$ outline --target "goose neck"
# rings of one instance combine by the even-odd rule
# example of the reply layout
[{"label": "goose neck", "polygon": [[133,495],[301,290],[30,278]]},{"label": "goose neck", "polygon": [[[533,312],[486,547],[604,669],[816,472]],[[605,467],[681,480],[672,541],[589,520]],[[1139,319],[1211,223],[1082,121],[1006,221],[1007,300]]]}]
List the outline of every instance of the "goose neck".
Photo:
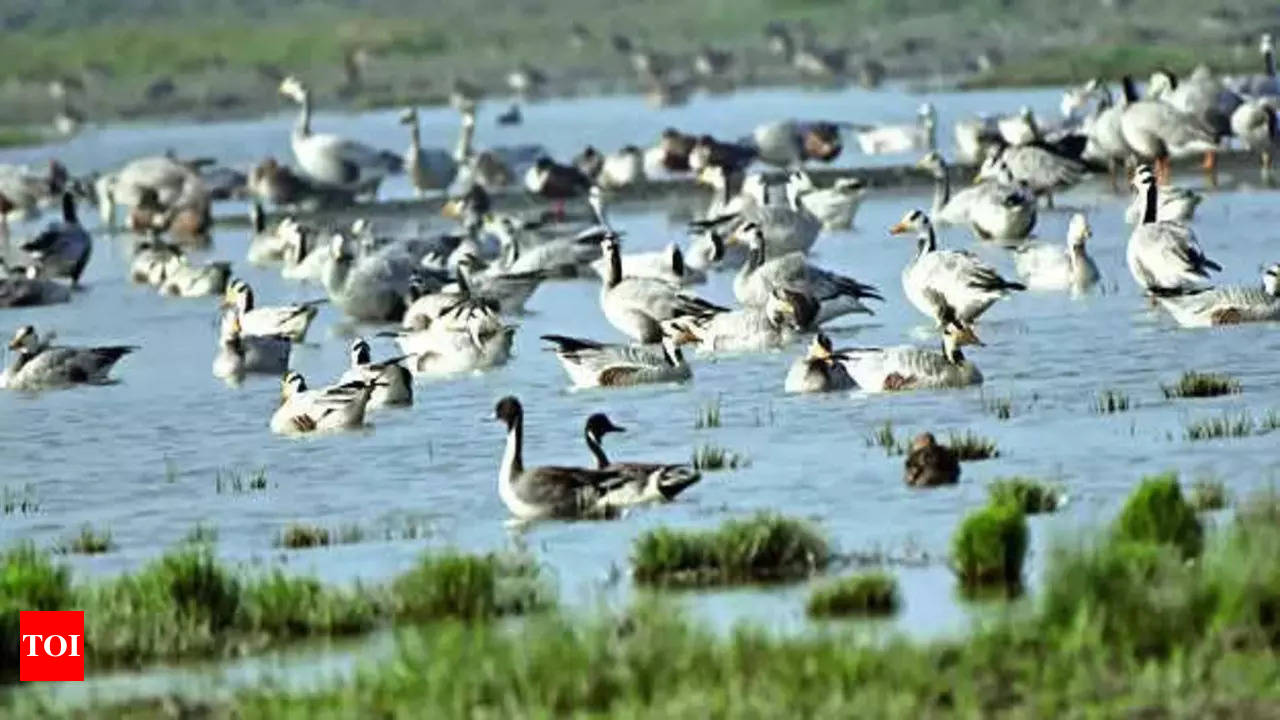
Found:
[{"label": "goose neck", "polygon": [[461,163],[469,159],[472,154],[472,144],[474,132],[474,125],[464,121],[461,126],[458,142],[455,148],[454,158],[456,162]]},{"label": "goose neck", "polygon": [[523,440],[523,416],[521,414],[516,416],[509,427],[503,461],[503,476],[509,482],[523,472],[522,448]]},{"label": "goose neck", "polygon": [[940,161],[938,168],[935,173],[934,195],[933,202],[933,212],[935,216],[949,203],[951,196],[951,190],[949,168],[945,163]]},{"label": "goose neck", "polygon": [[931,225],[927,225],[922,228],[918,237],[918,251],[917,258],[922,257],[927,254],[936,251],[937,247],[935,231]]},{"label": "goose neck", "polygon": [[603,470],[609,466],[609,461],[604,451],[600,438],[589,430],[584,433],[586,443],[596,462],[597,469]]},{"label": "goose neck", "polygon": [[1276,67],[1274,51],[1269,47],[1263,51],[1265,73],[1267,77],[1275,78],[1276,74]]},{"label": "goose neck", "polygon": [[606,287],[611,288],[616,287],[622,280],[622,261],[620,251],[616,244],[611,244],[609,249],[607,258],[608,264],[608,276],[606,279]]},{"label": "goose neck", "polygon": [[1158,197],[1156,185],[1153,182],[1145,186],[1144,191],[1145,195],[1144,200],[1144,208],[1142,224],[1149,224],[1157,222],[1158,208],[1157,203]]},{"label": "goose neck", "polygon": [[295,133],[304,137],[310,136],[311,132],[310,122],[312,110],[311,106],[310,93],[305,91],[300,94],[300,113],[295,126]]}]

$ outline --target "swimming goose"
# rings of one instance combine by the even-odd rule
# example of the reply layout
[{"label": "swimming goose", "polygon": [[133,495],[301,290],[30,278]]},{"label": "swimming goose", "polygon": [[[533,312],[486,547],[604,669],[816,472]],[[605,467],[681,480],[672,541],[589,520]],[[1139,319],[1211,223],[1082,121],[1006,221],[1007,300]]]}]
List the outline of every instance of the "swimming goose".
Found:
[{"label": "swimming goose", "polygon": [[1042,144],[1015,146],[996,146],[990,150],[978,173],[978,179],[1005,182],[1009,178],[1018,183],[1024,183],[1038,196],[1044,196],[1049,206],[1053,205],[1053,193],[1079,183],[1086,170],[1085,165],[1077,159],[1060,154],[1052,148]]},{"label": "swimming goose", "polygon": [[421,198],[427,191],[438,190],[446,190],[452,183],[458,172],[458,162],[451,152],[436,148],[425,148],[421,147],[419,121],[417,107],[404,110],[400,118],[400,123],[409,127],[410,142],[404,158],[404,168],[414,189],[415,195]]},{"label": "swimming goose", "polygon": [[791,366],[784,382],[784,391],[788,393],[810,393],[842,391],[856,389],[857,385],[842,363],[837,361],[830,338],[824,333],[819,332],[815,336],[805,355],[797,359]]},{"label": "swimming goose", "polygon": [[509,215],[493,216],[484,226],[498,238],[501,250],[500,263],[496,264],[495,270],[516,275],[532,273],[541,274],[546,277],[575,278],[588,273],[592,263],[601,258],[600,240],[605,232],[601,227],[592,227],[570,236],[557,238],[534,244],[525,241],[531,235],[525,233]]},{"label": "swimming goose", "polygon": [[102,174],[94,183],[94,190],[98,200],[98,207],[103,225],[114,227],[115,209],[118,205],[128,208],[139,206],[143,191],[149,189],[155,192],[158,204],[164,208],[180,205],[183,200],[205,192],[198,174],[189,167],[168,156],[158,155],[134,159],[115,172]]},{"label": "swimming goose", "polygon": [[[1172,185],[1163,185],[1158,188],[1157,199],[1157,220],[1186,223],[1193,219],[1196,210],[1204,198],[1201,194],[1191,189]],[[1132,200],[1125,211],[1125,223],[1131,225],[1135,225],[1141,222],[1146,212],[1146,198],[1143,192],[1134,192]]]},{"label": "swimming goose", "polygon": [[173,297],[192,298],[224,295],[231,273],[231,265],[227,262],[214,261],[199,265],[191,265],[184,254],[179,253],[171,256],[162,264],[159,278],[152,277],[153,284],[157,284],[160,294]]},{"label": "swimming goose", "polygon": [[651,278],[627,278],[623,276],[620,243],[616,233],[609,232],[601,244],[608,267],[600,292],[600,303],[606,317],[612,325],[635,341],[642,343],[657,343],[663,337],[661,322],[678,317],[705,318],[728,310],[702,298],[679,291],[677,287]]},{"label": "swimming goose", "polygon": [[852,226],[854,217],[866,193],[866,184],[857,177],[837,178],[828,188],[818,188],[808,174],[801,170],[792,172],[797,181],[800,203],[822,223],[823,229],[830,230],[848,229]]},{"label": "swimming goose", "polygon": [[688,340],[697,344],[699,354],[763,352],[778,349],[791,343],[799,333],[811,328],[818,309],[807,296],[780,288],[774,288],[764,306],[753,306],[707,316],[688,316],[671,319],[663,323],[664,332],[674,336],[686,336]]},{"label": "swimming goose", "polygon": [[625,432],[625,428],[614,425],[604,413],[596,413],[589,417],[584,427],[584,437],[589,450],[596,461],[596,470],[620,470],[629,480],[610,494],[609,504],[614,505],[629,505],[672,500],[683,491],[700,480],[700,473],[688,464],[674,464],[627,462],[622,463],[610,462],[603,448],[603,437],[608,433]]},{"label": "swimming goose", "polygon": [[72,292],[66,285],[41,277],[41,268],[37,265],[30,265],[25,268],[8,267],[0,258],[0,308],[21,307],[34,307],[69,302]]},{"label": "swimming goose", "polygon": [[744,200],[741,210],[735,214],[728,214],[693,223],[694,227],[704,229],[721,226],[732,226],[731,240],[749,222],[763,229],[765,235],[768,257],[783,255],[798,251],[806,253],[812,248],[822,229],[822,222],[800,202],[803,181],[797,178],[789,178],[785,188],[785,201],[781,203],[771,203],[768,186],[760,176],[752,174],[744,182],[743,193],[750,200]]},{"label": "swimming goose", "polygon": [[1280,125],[1277,121],[1277,106],[1280,102],[1280,98],[1273,96],[1265,98],[1253,98],[1246,100],[1239,105],[1230,117],[1230,124],[1232,132],[1249,151],[1258,153],[1260,157],[1261,173],[1264,182],[1270,182],[1273,154],[1280,143]]},{"label": "swimming goose", "polygon": [[861,302],[868,298],[879,300],[883,299],[875,287],[818,267],[809,263],[806,254],[795,252],[765,260],[767,247],[763,232],[759,227],[749,223],[739,233],[747,236],[750,250],[749,258],[736,275],[733,286],[736,299],[745,306],[762,306],[768,302],[774,288],[782,288],[807,297],[820,307],[813,324],[819,325],[837,317],[853,313],[875,314]]},{"label": "swimming goose", "polygon": [[251,233],[249,245],[246,252],[248,263],[259,266],[273,264],[283,260],[288,248],[288,233],[282,229],[297,222],[291,217],[286,217],[274,228],[268,229],[264,212],[260,201],[254,198],[250,207],[250,217]]},{"label": "swimming goose", "polygon": [[[525,312],[525,306],[532,295],[548,276],[546,272],[538,270],[526,270],[509,271],[494,265],[484,269],[478,258],[469,254],[459,259],[456,269],[458,277],[458,291],[465,289],[467,295],[479,301],[496,305],[498,312],[505,314],[519,314]],[[445,286],[442,292],[450,292],[456,289]]]},{"label": "swimming goose", "polygon": [[863,154],[869,155],[894,154],[933,150],[937,147],[936,136],[936,111],[932,103],[926,102],[919,107],[917,114],[917,122],[905,125],[887,125],[865,128],[854,133]]},{"label": "swimming goose", "polygon": [[1158,193],[1156,179],[1149,166],[1140,166],[1135,174],[1134,185],[1145,199],[1146,207],[1141,223],[1134,228],[1129,239],[1126,252],[1127,264],[1135,280],[1145,291],[1156,294],[1174,291],[1191,291],[1205,288],[1209,270],[1221,271],[1222,267],[1204,255],[1193,231],[1188,225],[1175,222],[1159,221],[1156,210]]},{"label": "swimming goose", "polygon": [[967,251],[938,249],[934,228],[924,211],[914,210],[906,214],[902,220],[890,229],[891,234],[900,235],[915,231],[918,237],[918,252],[902,271],[902,283],[907,298],[923,313],[942,324],[943,318],[935,294],[945,300],[945,304],[954,309],[960,321],[967,324],[973,322],[997,301],[1008,296],[1010,291],[1026,290],[1025,284],[1005,280],[995,269]]},{"label": "swimming goose", "polygon": [[662,132],[656,145],[644,151],[644,170],[647,177],[653,178],[675,173],[685,173],[690,171],[689,155],[698,137],[685,134],[674,128],[668,126]]},{"label": "swimming goose", "polygon": [[370,344],[363,338],[357,337],[352,343],[350,349],[350,367],[340,378],[336,384],[340,386],[355,382],[363,382],[374,386],[365,409],[370,410],[385,407],[408,406],[413,404],[412,374],[399,362],[405,358],[399,357],[376,363],[372,362]]},{"label": "swimming goose", "polygon": [[26,391],[69,386],[77,384],[104,384],[110,382],[107,376],[113,366],[124,356],[139,348],[135,346],[76,347],[52,345],[52,333],[41,339],[32,325],[24,325],[16,331],[8,346],[15,353],[8,365],[0,375],[0,389],[21,390]]},{"label": "swimming goose", "polygon": [[323,285],[327,272],[328,264],[335,255],[331,247],[334,243],[345,246],[346,238],[339,233],[335,233],[331,238],[329,243],[317,242],[318,231],[310,227],[293,224],[286,229],[282,227],[280,232],[285,236],[285,249],[281,271],[282,278],[293,281]]},{"label": "swimming goose", "polygon": [[401,319],[410,301],[406,300],[411,276],[420,269],[420,258],[401,244],[394,243],[359,257],[335,237],[329,248],[331,257],[326,266],[325,287],[331,301],[353,320],[368,322],[396,322]]},{"label": "swimming goose", "polygon": [[[1171,178],[1170,157],[1205,152],[1207,162],[1216,148],[1216,138],[1213,131],[1194,118],[1161,100],[1148,98],[1129,102],[1121,114],[1120,127],[1125,142],[1135,156],[1144,161],[1154,162],[1158,181],[1167,185]],[[1126,96],[1131,95],[1132,79],[1125,75]],[[1206,171],[1213,167],[1206,162]]]},{"label": "swimming goose", "polygon": [[80,278],[91,256],[92,242],[88,234],[78,221],[74,196],[69,191],[62,195],[62,221],[50,223],[41,233],[21,245],[21,249],[37,261],[44,273],[52,277],[64,277],[70,279],[72,287],[78,287]]},{"label": "swimming goose", "polygon": [[972,362],[965,358],[960,349],[963,345],[982,345],[970,327],[959,324],[951,314],[943,327],[943,340],[941,352],[913,346],[901,346],[888,348],[848,349],[840,351],[836,356],[861,389],[871,393],[924,389],[959,388],[982,384],[983,375]]},{"label": "swimming goose", "polygon": [[[679,286],[698,284],[706,281],[706,271],[688,266],[680,247],[674,243],[669,243],[663,250],[635,253],[627,253],[622,256],[622,277],[651,278]],[[609,271],[609,263],[602,257],[591,263],[591,268],[603,279]]]},{"label": "swimming goose", "polygon": [[318,134],[311,131],[311,93],[297,78],[290,76],[281,81],[280,92],[300,105],[300,113],[291,134],[291,147],[300,168],[314,179],[332,186],[352,189],[358,192],[376,195],[379,184],[388,175],[401,172],[402,160],[393,154],[377,150],[367,145],[332,134]]},{"label": "swimming goose", "polygon": [[829,163],[839,156],[843,148],[841,129],[845,124],[826,121],[810,121],[786,120],[758,125],[753,131],[752,137],[759,159],[763,162],[782,168],[795,168],[810,160]]},{"label": "swimming goose", "polygon": [[223,315],[220,326],[218,349],[212,365],[213,375],[234,385],[239,384],[247,373],[280,375],[289,369],[293,343],[286,335],[248,335],[243,332],[238,314],[233,310],[228,310]]},{"label": "swimming goose", "polygon": [[399,348],[407,355],[403,363],[414,375],[439,376],[492,369],[507,364],[517,326],[502,324],[494,314],[477,311],[468,311],[460,318],[434,324],[426,330],[394,333],[393,337]]},{"label": "swimming goose", "polygon": [[319,306],[328,300],[317,300],[297,304],[281,306],[257,307],[253,290],[244,280],[237,278],[229,282],[225,294],[224,301],[226,305],[235,309],[243,333],[247,335],[285,335],[295,342],[303,343],[308,330],[318,311]]},{"label": "swimming goose", "polygon": [[1280,320],[1280,264],[1272,264],[1265,269],[1261,288],[1254,286],[1230,286],[1201,290],[1158,292],[1156,296],[1158,301],[1182,327],[1205,327]]},{"label": "swimming goose", "polygon": [[1148,84],[1147,94],[1150,99],[1163,101],[1192,118],[1213,133],[1215,141],[1232,134],[1230,117],[1243,100],[1240,95],[1224,86],[1206,65],[1200,64],[1184,79],[1180,79],[1170,71],[1165,69],[1156,71]]},{"label": "swimming goose", "polygon": [[1017,273],[1025,280],[1028,287],[1034,290],[1070,290],[1079,294],[1091,288],[1100,280],[1096,264],[1086,251],[1086,240],[1093,237],[1087,219],[1083,214],[1077,213],[1071,217],[1068,228],[1066,248],[1042,243],[1033,243],[1021,246],[1015,250],[1014,261]]},{"label": "swimming goose", "polygon": [[542,335],[542,339],[554,344],[556,356],[575,387],[615,387],[688,381],[692,375],[675,338],[664,335],[659,347],[606,344],[586,339],[555,335]]},{"label": "swimming goose", "polygon": [[904,462],[904,480],[907,485],[913,487],[932,487],[957,483],[961,470],[956,452],[951,448],[938,444],[933,434],[926,432],[919,435],[912,441],[910,449]]},{"label": "swimming goose", "polygon": [[998,177],[963,188],[952,195],[949,168],[940,154],[935,151],[925,155],[916,166],[930,172],[935,179],[932,216],[939,225],[956,225],[970,228],[980,239],[1016,240],[1026,238],[1031,232],[1037,220],[1037,203],[1034,195],[1026,186],[1017,184],[1007,166],[1000,164]]},{"label": "swimming goose", "polygon": [[524,177],[525,189],[529,192],[547,199],[562,200],[576,197],[586,192],[591,186],[591,181],[575,167],[557,164],[551,158],[544,155],[538,158],[533,166],[529,168]]},{"label": "swimming goose", "polygon": [[523,461],[523,408],[516,397],[506,396],[495,405],[495,419],[504,423],[507,429],[507,440],[499,471],[498,486],[499,495],[511,514],[522,521],[561,516],[565,518],[607,516],[613,507],[609,499],[613,492],[627,485],[631,478],[620,469],[595,470],[575,467],[548,466],[525,468]]},{"label": "swimming goose", "polygon": [[291,370],[282,379],[281,404],[273,413],[269,425],[272,432],[283,435],[296,436],[314,433],[357,429],[363,426],[365,413],[374,385],[363,381],[358,381],[310,390],[301,374]]},{"label": "swimming goose", "polygon": [[726,261],[726,247],[722,236],[714,228],[703,232],[698,233],[689,244],[688,249],[682,253],[686,273],[696,273],[694,282],[705,282],[706,273],[713,267]]}]

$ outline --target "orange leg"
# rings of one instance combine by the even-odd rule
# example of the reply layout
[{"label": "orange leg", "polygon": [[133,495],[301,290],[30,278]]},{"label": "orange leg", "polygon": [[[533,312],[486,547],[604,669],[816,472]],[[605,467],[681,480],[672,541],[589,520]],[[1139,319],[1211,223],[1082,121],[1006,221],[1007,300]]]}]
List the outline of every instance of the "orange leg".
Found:
[{"label": "orange leg", "polygon": [[1167,156],[1156,157],[1156,165],[1155,170],[1156,180],[1158,185],[1169,185],[1171,180],[1171,170],[1170,161]]},{"label": "orange leg", "polygon": [[1216,188],[1218,184],[1216,156],[1216,151],[1209,151],[1204,154],[1203,168],[1210,187]]}]

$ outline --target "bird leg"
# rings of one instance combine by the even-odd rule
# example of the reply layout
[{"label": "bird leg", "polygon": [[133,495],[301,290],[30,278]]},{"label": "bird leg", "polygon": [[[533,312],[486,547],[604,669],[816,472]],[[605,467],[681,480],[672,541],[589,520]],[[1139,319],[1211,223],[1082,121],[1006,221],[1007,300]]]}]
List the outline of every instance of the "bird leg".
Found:
[{"label": "bird leg", "polygon": [[1270,185],[1273,183],[1272,168],[1272,155],[1269,149],[1264,149],[1261,153],[1261,177],[1264,184]]},{"label": "bird leg", "polygon": [[1216,188],[1218,184],[1216,156],[1216,151],[1209,151],[1204,154],[1203,167],[1210,187]]},{"label": "bird leg", "polygon": [[1111,187],[1113,193],[1120,194],[1121,191],[1119,183],[1120,165],[1114,158],[1108,158],[1108,174]]},{"label": "bird leg", "polygon": [[1166,156],[1156,157],[1156,179],[1158,185],[1169,185],[1171,180],[1171,172],[1170,159]]}]

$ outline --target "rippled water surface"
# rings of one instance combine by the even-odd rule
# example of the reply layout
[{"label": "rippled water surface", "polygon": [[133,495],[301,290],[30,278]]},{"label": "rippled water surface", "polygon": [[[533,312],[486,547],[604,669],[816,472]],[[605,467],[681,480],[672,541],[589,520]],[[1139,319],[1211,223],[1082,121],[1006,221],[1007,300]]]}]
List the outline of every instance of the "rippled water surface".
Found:
[{"label": "rippled water surface", "polygon": [[[927,567],[900,570],[906,605],[893,626],[914,633],[948,632],[963,627],[971,608],[955,600],[942,556],[960,515],[984,502],[987,480],[1023,474],[1061,481],[1072,499],[1064,513],[1032,521],[1035,563],[1055,537],[1070,537],[1106,517],[1141,475],[1167,469],[1224,477],[1237,491],[1271,480],[1280,464],[1275,435],[1191,443],[1183,438],[1187,421],[1246,407],[1256,417],[1280,406],[1275,325],[1188,332],[1146,306],[1125,270],[1122,202],[1096,184],[1057,197],[1059,210],[1042,212],[1038,237],[1060,243],[1071,210],[1087,211],[1095,232],[1090,248],[1105,277],[1102,292],[1082,299],[1028,292],[994,307],[979,328],[987,346],[968,353],[988,378],[984,389],[892,395],[784,396],[781,381],[801,346],[778,353],[697,362],[690,385],[572,393],[553,355],[541,350],[538,335],[551,332],[620,340],[598,310],[598,283],[579,281],[544,284],[528,305],[509,366],[487,374],[419,385],[413,409],[376,413],[367,432],[298,441],[274,437],[266,428],[279,391],[274,378],[258,378],[233,391],[211,377],[216,315],[212,300],[166,300],[127,281],[127,239],[99,238],[86,277],[87,289],[62,307],[2,311],[0,325],[55,328],[67,344],[132,343],[142,349],[119,364],[114,386],[32,395],[0,393],[0,482],[12,488],[33,484],[40,512],[0,517],[0,542],[29,538],[47,546],[87,523],[110,529],[119,549],[101,557],[69,559],[85,575],[119,572],[153,557],[201,522],[218,527],[218,552],[233,560],[277,563],[333,580],[384,579],[404,569],[429,544],[481,550],[525,545],[556,575],[568,603],[626,596],[625,568],[632,538],[655,525],[706,526],[762,508],[813,518],[843,550],[922,550],[936,560]],[[605,410],[629,432],[610,437],[610,452],[622,459],[686,460],[696,445],[709,442],[746,454],[753,464],[736,472],[709,474],[677,502],[608,523],[544,523],[513,535],[495,488],[503,429],[488,419],[498,396],[517,393],[526,405],[526,463],[588,464],[580,428],[588,413]],[[554,102],[527,108],[525,126],[499,132],[483,117],[481,143],[541,141],[563,158],[588,142],[604,147],[648,143],[665,124],[732,137],[765,120],[794,115],[865,119],[909,119],[921,98],[901,93],[756,91],[655,112],[634,97]],[[927,196],[889,193],[869,196],[852,231],[828,234],[816,246],[815,261],[881,287],[887,299],[876,315],[835,321],[835,343],[878,346],[923,341],[924,319],[902,297],[899,275],[915,246],[885,230],[913,206],[928,207]],[[288,114],[263,120],[209,125],[123,126],[93,130],[63,147],[0,153],[0,161],[39,161],[55,153],[76,171],[102,168],[167,147],[244,164],[270,151],[287,157]],[[1195,223],[1206,252],[1224,265],[1223,281],[1256,283],[1261,263],[1280,259],[1280,209],[1272,192],[1210,193]],[[966,465],[960,486],[923,493],[902,486],[901,460],[867,444],[865,437],[888,419],[900,434],[973,430],[998,442],[1000,458]],[[781,627],[800,626],[805,585],[680,596],[718,624],[749,616]],[[345,367],[352,328],[325,307],[294,364],[314,385],[335,377]],[[244,264],[247,233],[219,229],[211,255],[232,260],[263,302],[316,297],[319,290],[285,284],[275,271]],[[1243,395],[1212,400],[1166,402],[1158,387],[1187,369],[1225,370],[1243,381]],[[619,207],[612,213],[631,250],[658,248],[684,232],[662,207]],[[293,520],[335,528],[357,523],[370,532],[365,542],[289,553],[272,548],[274,537]],[[960,114],[1030,104],[1050,113],[1055,93],[934,94],[945,128]],[[391,112],[321,116],[315,124],[388,146],[402,143]],[[260,492],[217,492],[218,471],[266,469],[269,488]],[[1089,410],[1094,396],[1108,388],[1123,390],[1139,404],[1132,412],[1102,417]],[[423,114],[425,134],[451,143],[454,119],[443,110]],[[430,529],[425,540],[384,540],[381,528],[410,522]],[[716,301],[731,302],[731,274],[720,274],[697,291]],[[695,431],[697,409],[718,398],[724,425]],[[986,407],[992,398],[1012,400],[1013,417],[1000,421]],[[980,246],[976,250],[1011,275],[1006,251]],[[943,233],[946,246],[974,246],[966,233]],[[865,163],[868,159],[848,153],[842,163]],[[386,194],[405,195],[402,178]],[[393,352],[379,341],[376,356]]]}]

